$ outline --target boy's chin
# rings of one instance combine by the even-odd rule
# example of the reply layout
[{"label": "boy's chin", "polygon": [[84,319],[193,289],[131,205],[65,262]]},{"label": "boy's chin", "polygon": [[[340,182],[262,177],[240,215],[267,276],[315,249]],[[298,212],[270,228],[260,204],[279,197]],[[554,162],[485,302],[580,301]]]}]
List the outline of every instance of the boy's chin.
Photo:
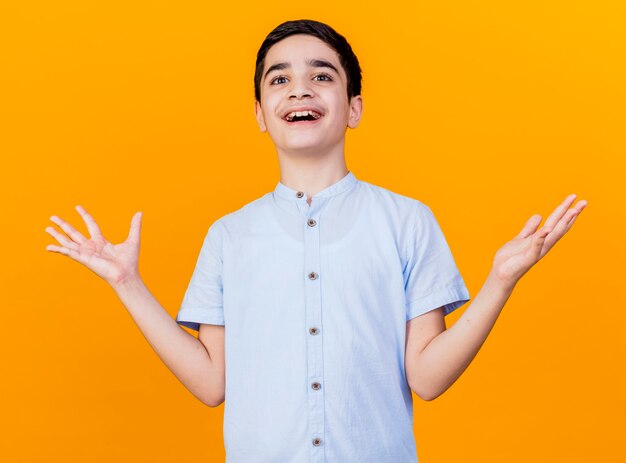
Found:
[{"label": "boy's chin", "polygon": [[317,144],[302,144],[300,145],[294,145],[281,147],[281,151],[288,154],[299,155],[303,155],[318,154],[324,151],[325,146]]},{"label": "boy's chin", "polygon": [[299,153],[303,154],[312,153],[318,153],[326,148],[327,143],[320,143],[320,140],[314,139],[316,140],[310,139],[312,140],[301,139],[303,140],[294,140],[288,143],[283,144],[280,148],[281,151],[294,154]]}]

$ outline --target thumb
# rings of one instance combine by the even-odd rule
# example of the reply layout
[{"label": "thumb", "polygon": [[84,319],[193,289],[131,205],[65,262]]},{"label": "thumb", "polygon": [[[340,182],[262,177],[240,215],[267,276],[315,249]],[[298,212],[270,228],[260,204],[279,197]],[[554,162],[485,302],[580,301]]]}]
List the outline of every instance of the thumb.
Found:
[{"label": "thumb", "polygon": [[139,244],[140,240],[140,235],[142,219],[143,212],[138,212],[133,215],[128,236],[127,241],[137,244]]},{"label": "thumb", "polygon": [[514,238],[525,238],[529,236],[535,232],[542,219],[541,215],[535,214],[528,219],[525,225],[518,235]]}]

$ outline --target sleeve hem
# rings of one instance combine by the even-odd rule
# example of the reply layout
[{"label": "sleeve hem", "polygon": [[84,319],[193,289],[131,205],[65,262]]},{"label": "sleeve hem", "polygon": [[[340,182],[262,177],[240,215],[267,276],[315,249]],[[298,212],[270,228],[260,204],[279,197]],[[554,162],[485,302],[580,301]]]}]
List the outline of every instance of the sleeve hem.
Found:
[{"label": "sleeve hem", "polygon": [[206,308],[198,309],[200,308],[186,308],[180,310],[176,318],[176,322],[181,325],[199,332],[200,324],[208,324],[225,326],[225,323],[223,313],[223,309],[219,308],[206,309]]},{"label": "sleeve hem", "polygon": [[456,287],[446,288],[434,292],[424,297],[408,302],[406,306],[407,321],[425,313],[443,306],[444,308],[444,316],[449,314],[462,305],[470,300],[470,295],[466,287],[462,286],[454,286]]}]

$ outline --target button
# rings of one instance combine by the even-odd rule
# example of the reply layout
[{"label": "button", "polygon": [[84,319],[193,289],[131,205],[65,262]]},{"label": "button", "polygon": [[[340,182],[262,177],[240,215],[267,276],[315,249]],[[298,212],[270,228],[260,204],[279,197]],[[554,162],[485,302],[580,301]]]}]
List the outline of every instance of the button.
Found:
[{"label": "button", "polygon": [[321,440],[320,438],[315,438],[312,440],[312,444],[315,446],[320,446],[322,441]]},{"label": "button", "polygon": [[313,219],[308,219],[307,223],[309,227],[313,227],[318,223]]},{"label": "button", "polygon": [[318,334],[319,330],[317,329],[319,328],[313,327],[309,329],[309,333],[312,335],[314,335]]},{"label": "button", "polygon": [[309,278],[309,279],[313,280],[317,279],[318,275],[316,272],[311,272],[311,274],[310,272],[308,276]]},{"label": "button", "polygon": [[317,390],[319,390],[321,388],[321,384],[317,382],[315,382],[311,384],[312,389]]},{"label": "button", "polygon": [[299,191],[296,193],[296,197],[298,198],[302,198],[304,195],[305,194],[301,191]]}]

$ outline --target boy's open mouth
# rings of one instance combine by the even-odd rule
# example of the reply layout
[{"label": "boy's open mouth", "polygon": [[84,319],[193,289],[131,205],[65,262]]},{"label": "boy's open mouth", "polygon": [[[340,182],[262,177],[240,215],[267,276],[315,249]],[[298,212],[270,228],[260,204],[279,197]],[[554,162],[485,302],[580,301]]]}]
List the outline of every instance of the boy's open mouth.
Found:
[{"label": "boy's open mouth", "polygon": [[322,114],[314,110],[305,110],[303,111],[292,111],[284,115],[283,118],[286,121],[290,123],[311,121],[315,121],[321,118]]}]

